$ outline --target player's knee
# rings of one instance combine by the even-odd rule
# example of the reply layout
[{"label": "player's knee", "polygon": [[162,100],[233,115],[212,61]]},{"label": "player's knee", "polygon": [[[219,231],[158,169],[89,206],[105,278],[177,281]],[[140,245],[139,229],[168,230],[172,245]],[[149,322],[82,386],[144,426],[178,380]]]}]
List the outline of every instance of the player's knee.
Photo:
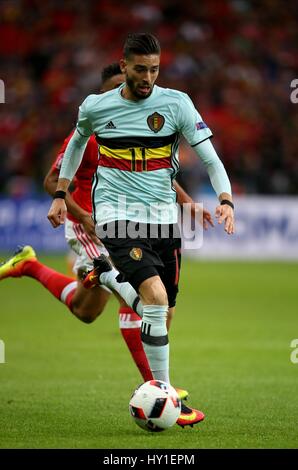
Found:
[{"label": "player's knee", "polygon": [[90,314],[79,317],[79,319],[83,322],[87,324],[89,324],[93,323],[93,321],[98,317],[94,315],[88,315]]},{"label": "player's knee", "polygon": [[77,317],[83,322],[87,324],[91,324],[97,317],[97,315],[93,315],[89,313],[85,313],[84,311],[83,316],[81,313],[77,314]]},{"label": "player's knee", "polygon": [[157,293],[156,293],[153,299],[153,304],[156,305],[167,305],[168,303],[168,299],[166,291],[162,291]]},{"label": "player's knee", "polygon": [[167,305],[168,303],[168,299],[167,294],[165,289],[161,287],[162,288],[155,289],[151,289],[147,294],[145,303],[152,305]]},{"label": "player's knee", "polygon": [[159,276],[154,276],[143,281],[139,287],[139,292],[142,302],[146,305],[167,305],[168,303],[167,291]]},{"label": "player's knee", "polygon": [[89,309],[87,310],[81,307],[74,307],[73,310],[74,315],[80,320],[85,323],[88,324],[92,323],[97,317],[101,312],[93,311],[95,312],[90,311]]}]

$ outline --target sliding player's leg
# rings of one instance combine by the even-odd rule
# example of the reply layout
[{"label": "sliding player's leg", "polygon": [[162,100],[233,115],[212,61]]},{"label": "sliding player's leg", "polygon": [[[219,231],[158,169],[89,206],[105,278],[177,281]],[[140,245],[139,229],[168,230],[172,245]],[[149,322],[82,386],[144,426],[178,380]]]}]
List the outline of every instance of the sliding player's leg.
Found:
[{"label": "sliding player's leg", "polygon": [[11,277],[11,278],[30,277],[41,283],[50,293],[67,306],[72,313],[79,319],[87,323],[93,322],[103,310],[111,294],[105,290],[102,286],[92,290],[88,290],[83,287],[81,282],[73,279],[73,278],[60,273],[42,263],[38,260],[35,252],[32,247],[28,246],[18,248],[14,255],[0,266],[0,280]]},{"label": "sliding player's leg", "polygon": [[100,286],[92,290],[86,290],[83,286],[82,281],[78,280],[76,289],[72,299],[71,308],[72,313],[79,319],[85,323],[92,323],[103,311],[107,303],[111,296],[111,292],[106,290],[104,286]]},{"label": "sliding player's leg", "polygon": [[84,288],[83,283],[86,273],[92,269],[94,257],[99,256],[103,253],[107,253],[104,247],[96,245],[85,231],[82,225],[67,219],[65,225],[65,238],[70,248],[76,257],[73,266],[73,272],[76,276],[78,280],[76,289],[73,294],[71,305],[72,313],[81,320],[86,323],[91,323],[102,313],[111,294],[110,290],[104,286],[98,286],[94,289],[90,290]]}]

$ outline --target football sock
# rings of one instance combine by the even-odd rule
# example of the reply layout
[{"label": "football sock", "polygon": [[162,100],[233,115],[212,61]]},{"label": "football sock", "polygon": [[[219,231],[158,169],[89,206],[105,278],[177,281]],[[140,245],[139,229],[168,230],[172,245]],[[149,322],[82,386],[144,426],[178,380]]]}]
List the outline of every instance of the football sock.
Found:
[{"label": "football sock", "polygon": [[73,278],[64,275],[44,265],[38,261],[27,261],[24,265],[22,274],[26,276],[34,278],[38,281],[49,291],[58,299],[65,304],[71,309],[71,304],[72,298],[77,287],[77,281],[74,281]]},{"label": "football sock", "polygon": [[141,337],[143,345],[154,379],[161,380],[170,383],[169,376],[169,347],[166,323],[168,305],[143,305],[143,314],[141,330]]},{"label": "football sock", "polygon": [[143,347],[141,339],[141,321],[139,316],[129,307],[120,307],[119,312],[119,325],[121,333],[126,343],[135,363],[139,370],[143,378],[144,382],[154,379]]},{"label": "football sock", "polygon": [[115,269],[111,269],[113,270],[101,273],[99,279],[101,283],[113,290],[117,292],[132,309],[141,317],[143,316],[143,306],[135,289],[127,282],[118,282],[116,278],[120,273]]}]

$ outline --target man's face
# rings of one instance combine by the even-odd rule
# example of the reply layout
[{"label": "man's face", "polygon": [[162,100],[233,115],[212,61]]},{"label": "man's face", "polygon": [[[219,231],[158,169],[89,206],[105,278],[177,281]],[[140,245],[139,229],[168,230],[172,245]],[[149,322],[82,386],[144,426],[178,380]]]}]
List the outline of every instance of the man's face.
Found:
[{"label": "man's face", "polygon": [[157,54],[151,54],[149,55],[132,55],[127,59],[121,59],[120,65],[122,72],[125,73],[126,80],[126,84],[133,98],[137,100],[147,98],[151,95],[154,85],[159,73],[160,56]]},{"label": "man's face", "polygon": [[116,75],[115,75],[106,80],[102,85],[101,91],[104,92],[106,92],[119,87],[125,80],[125,75],[123,74],[118,74]]}]

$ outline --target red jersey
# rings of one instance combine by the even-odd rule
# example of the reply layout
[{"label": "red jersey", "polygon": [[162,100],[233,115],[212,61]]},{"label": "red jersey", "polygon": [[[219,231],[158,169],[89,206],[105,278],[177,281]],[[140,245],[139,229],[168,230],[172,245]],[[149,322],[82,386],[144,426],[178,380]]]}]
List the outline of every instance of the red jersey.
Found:
[{"label": "red jersey", "polygon": [[[98,146],[94,134],[89,138],[83,157],[83,159],[73,180],[74,190],[71,194],[75,202],[84,210],[91,214],[92,210],[91,194],[92,178],[98,166]],[[53,170],[59,173],[62,164],[62,160],[68,143],[74,133],[74,129],[64,141],[52,166]],[[78,223],[78,221],[68,211],[67,216],[72,222]]]}]

